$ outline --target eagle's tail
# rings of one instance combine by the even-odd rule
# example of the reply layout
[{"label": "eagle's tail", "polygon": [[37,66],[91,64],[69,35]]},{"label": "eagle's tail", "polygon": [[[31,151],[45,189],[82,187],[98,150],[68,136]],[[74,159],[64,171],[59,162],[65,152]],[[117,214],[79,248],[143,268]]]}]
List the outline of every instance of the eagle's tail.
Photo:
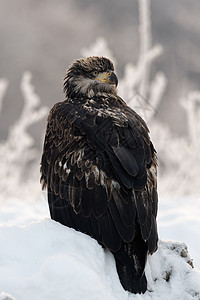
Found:
[{"label": "eagle's tail", "polygon": [[117,252],[113,253],[116,262],[116,266],[120,281],[124,289],[132,293],[144,293],[147,289],[147,280],[144,271],[145,266],[146,262],[147,252],[147,247],[145,242],[141,239],[134,240],[131,244],[124,244]]}]

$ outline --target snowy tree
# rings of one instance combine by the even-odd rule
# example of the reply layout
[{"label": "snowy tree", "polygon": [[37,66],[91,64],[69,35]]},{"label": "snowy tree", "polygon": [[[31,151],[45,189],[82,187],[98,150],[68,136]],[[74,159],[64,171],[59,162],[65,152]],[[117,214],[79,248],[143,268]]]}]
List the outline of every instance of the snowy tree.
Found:
[{"label": "snowy tree", "polygon": [[[0,202],[4,203],[4,199],[8,199],[13,197],[25,199],[39,195],[38,176],[39,178],[39,162],[40,154],[34,146],[35,141],[34,140],[28,131],[29,127],[33,125],[46,116],[48,111],[47,107],[40,107],[40,100],[31,84],[31,75],[29,72],[25,72],[22,77],[21,86],[21,90],[24,100],[24,105],[19,119],[13,124],[9,130],[8,136],[6,140],[1,141],[0,146],[0,160],[1,164],[0,171],[0,175],[1,179],[0,184]],[[8,81],[4,79],[0,81],[0,104],[1,104],[8,85]],[[25,177],[25,173],[28,167],[28,176]],[[29,190],[34,190],[32,195]]]}]

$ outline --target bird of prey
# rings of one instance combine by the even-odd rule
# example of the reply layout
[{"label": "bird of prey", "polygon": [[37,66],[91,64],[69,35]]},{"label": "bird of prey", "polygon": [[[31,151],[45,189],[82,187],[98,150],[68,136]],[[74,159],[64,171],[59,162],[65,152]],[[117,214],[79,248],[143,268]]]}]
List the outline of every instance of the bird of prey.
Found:
[{"label": "bird of prey", "polygon": [[156,222],[157,208],[157,177],[156,173],[157,165],[156,152],[149,136],[149,131],[144,120],[119,97],[116,89],[118,82],[112,62],[104,57],[94,56],[76,60],[69,68],[64,79],[63,88],[65,100],[54,105],[48,116],[46,133],[41,163],[41,181],[43,188],[47,187],[49,208],[52,219],[86,234],[97,240],[104,248],[109,249],[114,256],[119,279],[124,289],[133,293],[144,293],[147,289],[147,280],[144,272],[147,256],[156,251],[158,239]]}]

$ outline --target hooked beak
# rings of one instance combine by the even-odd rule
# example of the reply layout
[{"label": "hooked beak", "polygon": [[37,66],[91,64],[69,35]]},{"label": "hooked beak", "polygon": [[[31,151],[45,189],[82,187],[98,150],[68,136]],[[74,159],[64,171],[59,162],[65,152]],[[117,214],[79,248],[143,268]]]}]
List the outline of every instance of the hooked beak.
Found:
[{"label": "hooked beak", "polygon": [[115,73],[113,72],[104,72],[100,73],[98,76],[97,75],[95,79],[96,81],[100,81],[104,83],[113,84],[117,87],[118,83],[118,79]]}]

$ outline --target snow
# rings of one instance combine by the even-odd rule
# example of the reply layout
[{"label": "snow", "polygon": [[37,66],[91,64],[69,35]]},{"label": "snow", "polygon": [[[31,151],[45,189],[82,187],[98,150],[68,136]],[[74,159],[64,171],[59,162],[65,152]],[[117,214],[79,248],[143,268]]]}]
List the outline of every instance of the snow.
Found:
[{"label": "snow", "polygon": [[185,242],[188,246],[189,251],[191,255],[194,260],[194,266],[200,269],[200,216],[200,204],[199,197],[184,197],[176,199],[166,199],[161,195],[159,199],[158,226],[159,235],[162,239],[171,240],[182,242]]},{"label": "snow", "polygon": [[[2,226],[0,232],[0,251],[1,255],[0,272],[0,285],[2,290],[10,293],[17,299],[78,299],[116,299],[112,295],[112,289],[118,279],[116,274],[111,277],[114,266],[114,261],[111,254],[107,253],[99,246],[97,242],[88,236],[63,226],[49,219],[48,219],[22,227],[12,226]],[[124,293],[118,282],[118,287],[115,292]]]},{"label": "snow", "polygon": [[133,295],[123,290],[118,278],[112,254],[102,248],[97,241],[86,235],[64,226],[48,218],[42,218],[42,213],[37,212],[39,220],[22,226],[8,225],[0,225],[0,299],[3,300],[13,299],[4,293],[10,294],[14,299],[27,300],[36,300],[55,299],[59,300],[92,299],[109,299],[113,300],[124,299],[142,299],[146,300],[151,299],[160,299],[164,300],[183,299],[188,300],[193,299],[200,299],[200,272],[196,269],[191,267],[192,260],[187,252],[186,244],[160,241],[158,251],[153,255],[148,257],[146,268],[146,273],[148,281],[148,291],[143,295]]}]

